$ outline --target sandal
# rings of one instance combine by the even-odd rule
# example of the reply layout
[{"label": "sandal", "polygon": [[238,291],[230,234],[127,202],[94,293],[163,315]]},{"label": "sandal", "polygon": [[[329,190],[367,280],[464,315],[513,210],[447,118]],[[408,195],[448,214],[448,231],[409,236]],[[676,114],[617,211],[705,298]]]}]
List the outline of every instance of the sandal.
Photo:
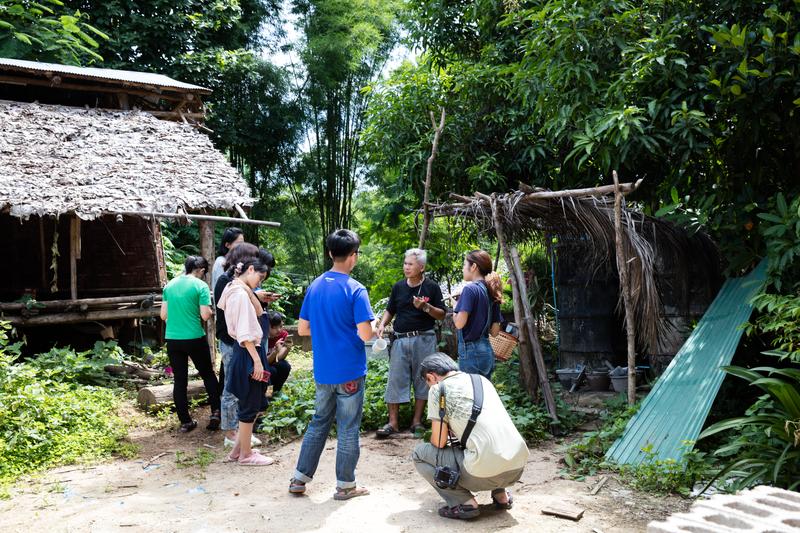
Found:
[{"label": "sandal", "polygon": [[295,494],[299,495],[305,493],[306,489],[306,483],[296,479],[297,478],[291,478],[289,486],[289,491],[291,494]]},{"label": "sandal", "polygon": [[212,413],[209,419],[209,422],[205,429],[212,431],[220,430],[221,420],[221,412],[218,410],[212,411],[212,412]]},{"label": "sandal", "polygon": [[510,491],[505,491],[509,500],[505,503],[501,503],[495,498],[495,494],[499,494],[503,490],[495,492],[492,492],[491,496],[493,503],[496,510],[508,510],[512,509],[513,505],[513,499],[512,495]]},{"label": "sandal", "polygon": [[480,511],[478,507],[469,505],[461,505],[450,507],[445,506],[438,509],[438,514],[443,517],[454,519],[470,519],[478,517],[480,515]]},{"label": "sandal", "polygon": [[267,456],[261,455],[257,450],[253,450],[250,455],[244,458],[240,456],[238,460],[238,465],[249,466],[267,466],[272,464],[275,462],[273,458]]},{"label": "sandal", "polygon": [[368,495],[369,491],[365,488],[361,487],[354,487],[350,488],[337,488],[336,492],[333,496],[334,500],[341,501],[348,500],[360,496]]},{"label": "sandal", "polygon": [[409,431],[416,436],[419,434],[421,438],[424,433],[426,429],[424,425],[420,423],[421,424],[414,424],[411,426]]},{"label": "sandal", "polygon": [[194,430],[197,426],[198,425],[196,420],[192,420],[191,422],[184,423],[180,426],[179,431],[182,433],[188,433]]},{"label": "sandal", "polygon": [[392,435],[399,433],[400,432],[388,423],[376,431],[376,438],[386,438]]}]

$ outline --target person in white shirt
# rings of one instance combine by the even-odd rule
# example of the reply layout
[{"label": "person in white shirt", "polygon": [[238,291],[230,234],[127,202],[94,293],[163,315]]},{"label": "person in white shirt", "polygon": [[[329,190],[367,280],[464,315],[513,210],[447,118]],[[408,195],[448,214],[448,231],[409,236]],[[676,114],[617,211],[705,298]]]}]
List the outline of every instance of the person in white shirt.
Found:
[{"label": "person in white shirt", "polygon": [[[437,353],[424,358],[418,370],[430,388],[428,398],[428,417],[432,422],[431,442],[418,444],[412,455],[417,470],[437,491],[447,504],[439,509],[439,515],[447,518],[468,519],[477,517],[480,512],[473,492],[490,491],[496,509],[510,509],[513,501],[506,488],[520,479],[529,455],[525,441],[514,425],[491,382],[482,376],[478,376],[483,392],[482,409],[466,442],[462,438],[473,410],[473,387],[471,375],[459,371],[456,364],[447,354]],[[435,480],[436,466],[444,466],[459,474],[457,486],[442,488]],[[452,434],[461,444],[448,444]],[[443,388],[445,399],[443,409],[439,402]]]}]

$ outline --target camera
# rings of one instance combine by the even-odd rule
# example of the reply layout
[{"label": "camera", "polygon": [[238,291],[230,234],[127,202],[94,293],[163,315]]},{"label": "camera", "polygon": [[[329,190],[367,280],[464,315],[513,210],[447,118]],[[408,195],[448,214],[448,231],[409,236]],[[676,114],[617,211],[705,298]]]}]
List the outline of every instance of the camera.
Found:
[{"label": "camera", "polygon": [[454,470],[447,466],[436,466],[434,474],[434,479],[436,486],[442,489],[454,489],[457,487],[460,476],[460,471]]}]

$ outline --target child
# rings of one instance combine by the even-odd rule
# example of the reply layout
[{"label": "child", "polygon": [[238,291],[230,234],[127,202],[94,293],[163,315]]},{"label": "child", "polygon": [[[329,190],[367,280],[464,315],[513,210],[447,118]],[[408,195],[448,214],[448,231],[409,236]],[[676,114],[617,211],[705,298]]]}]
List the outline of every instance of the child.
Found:
[{"label": "child", "polygon": [[271,373],[271,382],[273,389],[273,398],[277,395],[286,381],[291,370],[291,366],[286,359],[292,346],[292,340],[288,338],[289,334],[284,328],[284,315],[278,312],[271,311],[267,313],[269,323],[267,352],[268,354],[267,359],[268,365],[265,369]]}]

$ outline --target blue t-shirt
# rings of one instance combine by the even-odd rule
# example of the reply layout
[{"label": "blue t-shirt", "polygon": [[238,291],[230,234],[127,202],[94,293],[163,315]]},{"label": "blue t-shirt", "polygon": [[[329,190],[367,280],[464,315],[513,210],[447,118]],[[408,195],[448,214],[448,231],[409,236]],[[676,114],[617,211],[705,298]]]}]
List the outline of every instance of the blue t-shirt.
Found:
[{"label": "blue t-shirt", "polygon": [[[462,330],[462,334],[465,341],[478,341],[485,327],[486,327],[489,307],[488,292],[486,285],[481,281],[478,282],[468,283],[464,287],[454,310],[455,314],[462,311],[469,313],[467,323]],[[500,312],[500,307],[496,302],[492,302],[491,308],[492,316],[491,323],[502,323],[502,316]]]},{"label": "blue t-shirt", "polygon": [[363,342],[357,332],[357,324],[374,319],[367,291],[363,285],[346,274],[328,271],[314,280],[307,290],[299,316],[310,323],[313,357],[313,368],[315,381],[322,384],[339,384],[354,380],[366,375],[366,356]]}]

